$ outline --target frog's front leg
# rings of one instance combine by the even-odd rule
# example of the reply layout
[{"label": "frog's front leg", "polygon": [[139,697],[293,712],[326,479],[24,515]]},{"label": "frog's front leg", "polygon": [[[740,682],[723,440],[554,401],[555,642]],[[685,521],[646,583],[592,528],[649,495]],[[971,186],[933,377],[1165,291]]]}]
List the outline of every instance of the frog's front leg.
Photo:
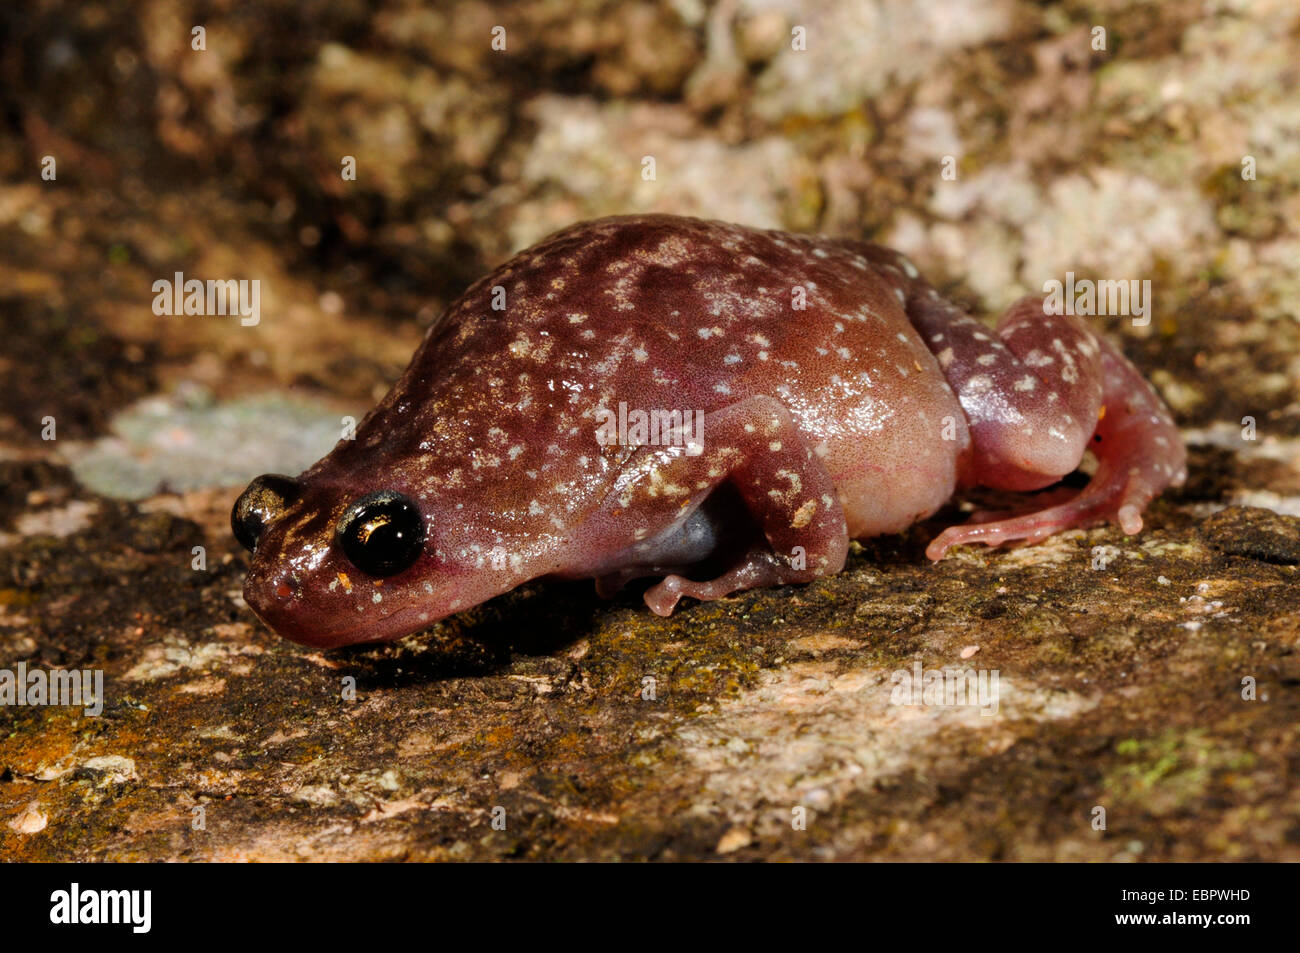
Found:
[{"label": "frog's front leg", "polygon": [[951,546],[971,542],[996,545],[1013,540],[1035,542],[1069,527],[1111,519],[1130,535],[1142,529],[1141,511],[1163,488],[1185,480],[1185,450],[1169,412],[1150,386],[1116,348],[1072,317],[1044,313],[1041,298],[1024,298],[1003,315],[995,338],[982,325],[938,299],[923,295],[912,317],[946,373],[967,415],[974,451],[969,481],[996,489],[1027,490],[1049,485],[1075,469],[1089,446],[1100,463],[1088,486],[1068,502],[1015,518],[949,528],[932,542],[926,553],[935,560]]},{"label": "frog's front leg", "polygon": [[848,540],[844,514],[828,470],[804,440],[786,407],[773,397],[756,396],[702,417],[702,452],[692,455],[683,448],[641,448],[630,462],[595,525],[609,529],[630,524],[653,528],[671,525],[725,483],[732,485],[762,537],[722,574],[705,582],[670,573],[644,594],[645,603],[657,614],[669,615],[682,595],[710,601],[740,590],[780,584],[801,583],[842,570],[847,556]]}]

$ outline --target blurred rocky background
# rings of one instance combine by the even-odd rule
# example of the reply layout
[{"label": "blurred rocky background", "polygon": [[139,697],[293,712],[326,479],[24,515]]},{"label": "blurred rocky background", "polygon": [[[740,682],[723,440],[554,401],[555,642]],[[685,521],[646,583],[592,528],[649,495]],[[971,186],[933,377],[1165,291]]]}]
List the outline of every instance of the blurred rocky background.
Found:
[{"label": "blurred rocky background", "polygon": [[[0,666],[102,668],[108,701],[97,719],[70,708],[0,707],[0,856],[11,859],[192,859],[689,858],[1123,860],[1300,859],[1300,657],[1300,9],[1290,0],[1029,3],[1022,0],[720,0],[417,3],[412,0],[28,0],[0,7]],[[603,603],[585,586],[532,586],[393,646],[321,655],[283,643],[263,629],[238,597],[246,560],[228,532],[228,507],[248,476],[304,467],[332,444],[341,414],[361,414],[397,377],[425,329],[469,282],[557,227],[602,214],[654,210],[877,240],[907,251],[929,277],[983,318],[1062,275],[1151,278],[1155,311],[1149,326],[1099,319],[1170,402],[1192,448],[1189,485],[1158,503],[1139,538],[1102,527],[1011,552],[971,550],[931,567],[920,552],[943,519],[856,550],[846,573],[815,587],[757,592],[655,619],[632,596]],[[174,275],[261,279],[261,320],[154,315],[152,282]],[[1000,671],[1000,711],[890,705],[891,675],[915,665]]]}]

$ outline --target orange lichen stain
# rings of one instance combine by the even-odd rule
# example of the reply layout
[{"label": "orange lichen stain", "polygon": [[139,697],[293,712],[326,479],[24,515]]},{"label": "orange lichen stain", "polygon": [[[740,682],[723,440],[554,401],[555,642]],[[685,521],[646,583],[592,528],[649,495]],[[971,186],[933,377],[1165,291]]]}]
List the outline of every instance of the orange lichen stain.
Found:
[{"label": "orange lichen stain", "polygon": [[588,751],[590,744],[590,739],[578,733],[569,732],[554,741],[552,747],[557,757],[569,757],[578,756]]},{"label": "orange lichen stain", "polygon": [[1105,417],[1106,413],[1106,405],[1102,404],[1099,409],[1097,419],[1099,423]]},{"label": "orange lichen stain", "polygon": [[30,590],[10,588],[0,588],[0,606],[21,606],[30,604],[38,600],[37,594]]},{"label": "orange lichen stain", "polygon": [[495,749],[504,750],[508,748],[514,740],[516,732],[513,726],[507,725],[501,725],[482,734],[482,742]]},{"label": "orange lichen stain", "polygon": [[[89,723],[98,720],[85,718],[80,707],[51,707],[43,710],[39,725],[0,739],[0,762],[9,765],[14,774],[42,781],[50,781],[62,777],[75,769],[87,757],[104,752],[97,748],[86,746],[86,731],[93,731]],[[140,725],[120,721],[113,737],[113,750],[118,751],[136,751],[149,742],[143,738],[143,718]]]},{"label": "orange lichen stain", "polygon": [[338,580],[342,585],[347,593],[351,593],[352,589],[352,584],[347,574],[341,571],[336,574],[338,579]]}]

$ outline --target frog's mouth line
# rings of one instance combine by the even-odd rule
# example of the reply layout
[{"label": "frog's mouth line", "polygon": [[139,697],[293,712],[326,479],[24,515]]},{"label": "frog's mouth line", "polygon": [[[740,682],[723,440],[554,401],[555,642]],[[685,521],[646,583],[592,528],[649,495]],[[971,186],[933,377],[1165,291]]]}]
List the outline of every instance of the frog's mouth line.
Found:
[{"label": "frog's mouth line", "polygon": [[[327,628],[298,619],[288,618],[275,621],[245,598],[246,602],[261,622],[276,635],[298,644],[320,649],[334,649],[356,644],[389,642],[414,634],[434,625],[449,614],[437,616],[417,606],[404,607],[382,618],[366,618],[353,625]],[[426,619],[419,618],[422,611],[428,615]]]}]

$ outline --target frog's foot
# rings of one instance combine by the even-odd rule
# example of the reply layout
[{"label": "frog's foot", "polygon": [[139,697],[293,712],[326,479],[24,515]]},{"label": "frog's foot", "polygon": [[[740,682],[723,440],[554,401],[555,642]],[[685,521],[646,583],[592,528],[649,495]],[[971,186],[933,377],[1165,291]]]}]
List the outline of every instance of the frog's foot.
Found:
[{"label": "frog's foot", "polygon": [[768,550],[751,549],[744,559],[722,575],[707,581],[694,581],[677,574],[669,574],[644,594],[644,599],[648,607],[658,615],[669,616],[683,595],[703,601],[712,601],[742,590],[784,584],[810,581],[806,571],[797,571],[784,564]]},{"label": "frog's foot", "polygon": [[984,509],[973,510],[966,521],[966,525],[983,524],[1002,521],[1007,521],[1042,511],[1045,507],[1065,503],[1075,498],[1080,492],[1079,487],[1062,487],[1044,491],[1033,494],[1032,499],[1026,503],[1013,508],[1000,510]]},{"label": "frog's foot", "polygon": [[1170,485],[1180,485],[1186,478],[1185,453],[1180,436],[1164,404],[1128,361],[1105,340],[1097,337],[1105,397],[1091,445],[1100,465],[1088,484],[1075,498],[1040,511],[1009,519],[963,525],[945,530],[927,547],[927,556],[938,561],[951,546],[970,542],[994,546],[1015,541],[1032,544],[1065,529],[1108,521],[1114,522],[1128,535],[1139,533],[1143,525],[1141,513],[1155,496]]},{"label": "frog's foot", "polygon": [[1099,470],[1087,488],[1065,503],[1013,518],[970,522],[944,530],[927,548],[926,555],[933,560],[940,560],[951,546],[979,542],[992,547],[1014,542],[1031,545],[1068,528],[1091,525],[1108,520],[1116,521],[1127,535],[1133,535],[1140,531],[1143,525],[1140,513],[1157,492],[1135,478],[1113,472],[1105,473]]}]

